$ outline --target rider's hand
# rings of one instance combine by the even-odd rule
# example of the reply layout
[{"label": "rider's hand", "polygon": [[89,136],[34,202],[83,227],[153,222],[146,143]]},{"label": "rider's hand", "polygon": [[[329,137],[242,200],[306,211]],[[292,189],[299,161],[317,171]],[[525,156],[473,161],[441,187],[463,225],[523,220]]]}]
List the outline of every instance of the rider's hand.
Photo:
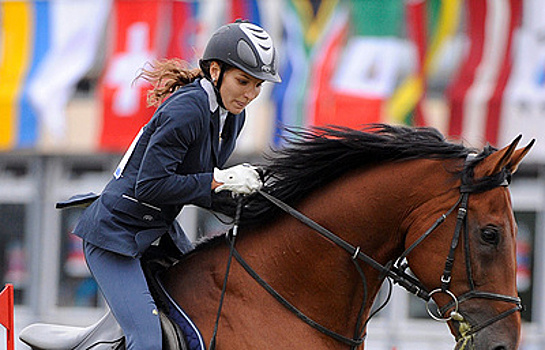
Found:
[{"label": "rider's hand", "polygon": [[245,163],[223,170],[216,168],[214,170],[214,181],[220,184],[219,186],[215,188],[215,192],[219,192],[225,190],[231,191],[232,193],[245,195],[253,193],[262,188],[263,185],[256,167]]}]

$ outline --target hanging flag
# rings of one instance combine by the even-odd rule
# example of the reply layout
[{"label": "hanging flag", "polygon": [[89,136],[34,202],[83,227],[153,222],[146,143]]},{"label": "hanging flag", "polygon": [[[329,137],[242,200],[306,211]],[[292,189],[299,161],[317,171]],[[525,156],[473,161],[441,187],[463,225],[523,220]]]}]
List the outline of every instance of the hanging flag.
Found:
[{"label": "hanging flag", "polygon": [[308,54],[305,46],[304,29],[300,19],[292,3],[288,2],[284,13],[281,18],[283,31],[282,41],[282,58],[280,70],[280,75],[282,78],[282,83],[276,84],[273,89],[272,96],[276,106],[276,110],[275,123],[276,127],[273,138],[275,144],[279,144],[283,135],[282,128],[288,126],[302,126],[303,122],[302,114],[303,110],[304,94],[306,90],[306,82],[308,78]]},{"label": "hanging flag", "polygon": [[233,22],[238,19],[247,20],[257,25],[262,26],[261,22],[261,18],[258,1],[256,0],[231,0],[229,12],[227,17],[229,22]]},{"label": "hanging flag", "polygon": [[[316,108],[309,108],[315,125],[341,125],[360,129],[365,124],[382,121],[385,102],[394,89],[401,58],[401,47],[399,39],[399,25],[402,7],[399,1],[385,1],[380,3],[365,0],[351,2],[350,7],[351,19],[337,15],[335,23],[327,33],[332,33],[323,45],[329,49],[321,51],[324,55],[317,55],[313,64],[310,99]],[[349,26],[352,26],[356,35],[347,39]]]},{"label": "hanging flag", "polygon": [[32,12],[32,4],[20,1],[2,1],[0,5],[0,12],[2,16],[0,38],[0,140],[0,150],[12,149],[17,147],[20,124],[20,115],[19,104],[24,82],[26,77],[32,54],[32,40],[31,36],[33,31]]},{"label": "hanging flag", "polygon": [[283,82],[274,86],[273,97],[276,104],[276,124],[275,141],[279,143],[282,132],[282,128],[286,126],[290,127],[306,126],[314,120],[312,113],[308,108],[314,108],[312,103],[308,99],[308,92],[311,74],[318,73],[311,68],[317,66],[313,63],[320,58],[327,49],[327,44],[335,34],[328,31],[329,28],[333,28],[331,24],[339,5],[339,1],[310,1],[292,0],[287,1],[287,5],[282,14],[283,31],[282,50],[284,60],[280,72]]},{"label": "hanging flag", "polygon": [[148,122],[154,112],[154,108],[147,108],[146,97],[150,84],[141,79],[135,80],[141,68],[158,58],[162,57],[160,45],[160,39],[164,29],[163,25],[169,22],[160,16],[166,15],[169,3],[158,0],[144,0],[135,2],[127,0],[115,0],[112,18],[115,33],[111,33],[111,46],[113,51],[107,59],[105,70],[99,87],[102,104],[102,128],[100,140],[100,149],[110,151],[124,151],[143,125]]},{"label": "hanging flag", "polygon": [[198,65],[197,42],[197,38],[201,29],[201,25],[198,20],[199,7],[200,5],[197,0],[191,1],[172,1],[171,8],[171,27],[170,29],[171,33],[167,51],[167,58],[179,58],[189,63],[194,66]]},{"label": "hanging flag", "polygon": [[399,86],[388,103],[388,117],[391,122],[396,123],[423,125],[430,125],[431,121],[425,118],[422,109],[422,102],[425,97],[426,84],[429,77],[433,72],[438,55],[446,41],[454,35],[459,23],[460,5],[460,0],[443,0],[434,2],[416,1],[407,1],[406,6],[407,13],[406,20],[410,40],[416,49],[417,63],[415,71],[408,76]]},{"label": "hanging flag", "polygon": [[332,83],[333,79],[342,51],[347,39],[349,26],[349,20],[348,11],[337,8],[329,21],[326,31],[328,35],[324,37],[321,46],[321,50],[316,52],[311,69],[311,75],[307,100],[308,112],[307,123],[314,125],[337,125],[352,126],[354,119],[358,125],[359,121],[356,111],[341,94],[337,94]]},{"label": "hanging flag", "polygon": [[30,148],[35,146],[40,139],[39,127],[40,123],[38,114],[32,103],[32,97],[30,94],[30,88],[38,75],[40,65],[42,64],[44,58],[49,51],[51,39],[50,6],[50,2],[46,1],[36,1],[32,3],[33,5],[32,17],[33,27],[33,36],[32,55],[21,98],[19,113],[16,148]]},{"label": "hanging flag", "polygon": [[545,103],[545,44],[541,38],[545,30],[545,24],[543,20],[545,13],[545,8],[540,0],[527,0],[524,4],[525,14],[521,28],[517,34],[517,47],[513,59],[513,69],[506,88],[501,108],[500,127],[498,145],[507,144],[520,134],[524,135],[524,139],[529,140],[534,137],[538,140],[529,155],[532,159],[541,162],[545,161],[545,143],[539,142],[545,128],[545,121],[543,114]]},{"label": "hanging flag", "polygon": [[61,0],[49,0],[50,45],[44,58],[37,68],[35,75],[29,83],[29,98],[43,126],[43,131],[51,134],[54,138],[61,139],[66,137],[66,119],[65,112],[67,105],[75,90],[77,84],[81,79],[91,68],[94,62],[103,30],[110,7],[109,0],[81,0],[76,2]]},{"label": "hanging flag", "polygon": [[[425,91],[424,62],[426,58],[427,44],[427,12],[426,3],[424,0],[406,1],[406,18],[408,38],[416,50],[416,69],[400,86],[395,92],[389,102],[389,110],[388,114],[392,117],[394,122],[400,123],[421,125],[424,124],[421,108],[421,103]],[[412,115],[414,111],[414,121]]]},{"label": "hanging flag", "polygon": [[514,31],[520,24],[522,0],[467,0],[467,6],[468,22],[467,26],[470,43],[469,51],[467,56],[460,66],[458,75],[448,89],[448,95],[450,107],[450,118],[448,134],[457,138],[461,138],[472,146],[478,147],[486,143],[497,144],[501,111],[501,103],[512,66],[511,50]]}]

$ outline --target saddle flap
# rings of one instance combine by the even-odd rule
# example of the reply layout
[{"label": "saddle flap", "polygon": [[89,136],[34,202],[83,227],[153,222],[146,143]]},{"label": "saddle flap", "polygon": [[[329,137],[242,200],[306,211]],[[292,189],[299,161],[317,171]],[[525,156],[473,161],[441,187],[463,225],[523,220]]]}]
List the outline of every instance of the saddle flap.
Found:
[{"label": "saddle flap", "polygon": [[123,341],[123,334],[122,330],[116,321],[112,313],[109,312],[96,323],[88,327],[78,327],[39,323],[30,325],[22,330],[19,335],[19,339],[24,343],[34,348],[53,350],[87,349],[92,344],[108,343],[110,347],[114,343],[119,343]]},{"label": "saddle flap", "polygon": [[24,343],[32,347],[36,348],[52,350],[69,350],[83,341],[87,334],[87,328],[74,327],[48,324],[33,324],[23,329],[19,335],[19,339]]}]

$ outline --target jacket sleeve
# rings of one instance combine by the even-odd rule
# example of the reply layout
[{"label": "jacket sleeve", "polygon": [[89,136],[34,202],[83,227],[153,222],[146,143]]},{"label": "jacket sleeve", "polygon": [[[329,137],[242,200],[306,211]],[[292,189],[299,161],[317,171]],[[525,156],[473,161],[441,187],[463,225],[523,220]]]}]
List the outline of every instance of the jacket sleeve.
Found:
[{"label": "jacket sleeve", "polygon": [[182,162],[191,144],[197,140],[205,125],[205,116],[206,110],[197,99],[192,98],[182,105],[178,104],[162,111],[157,121],[157,128],[150,139],[141,164],[136,184],[135,197],[141,201],[158,205],[179,205],[192,204],[205,207],[209,207],[211,203],[211,185],[213,173],[198,173],[200,165],[196,165],[196,173],[186,175],[176,174],[176,167]]}]

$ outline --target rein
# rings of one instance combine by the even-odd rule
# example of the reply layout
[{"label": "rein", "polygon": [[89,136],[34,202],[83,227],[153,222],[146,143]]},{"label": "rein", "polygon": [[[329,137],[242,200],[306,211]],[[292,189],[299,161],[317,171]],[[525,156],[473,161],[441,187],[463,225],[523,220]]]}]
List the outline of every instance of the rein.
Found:
[{"label": "rein", "polygon": [[[438,218],[430,228],[423,234],[397,258],[395,262],[391,261],[383,265],[351,244],[279,199],[261,190],[256,191],[261,195],[282,210],[306,225],[344,250],[350,255],[361,278],[364,288],[364,294],[363,301],[358,313],[355,335],[352,339],[341,335],[319,324],[303,313],[277,292],[252,269],[235,248],[236,230],[240,216],[240,200],[238,204],[232,238],[226,237],[230,247],[229,259],[214,333],[210,349],[215,345],[215,339],[231,260],[233,256],[250,276],[285,307],[310,326],[328,336],[355,349],[362,344],[366,337],[365,329],[370,319],[388,303],[390,295],[382,305],[363,322],[363,317],[367,296],[367,290],[366,279],[358,262],[364,262],[380,272],[381,280],[387,278],[394,284],[398,284],[409,292],[426,301],[426,307],[429,314],[434,320],[445,322],[453,320],[459,323],[459,334],[456,340],[466,344],[475,333],[508,316],[523,309],[521,298],[476,290],[472,275],[469,248],[469,241],[467,225],[467,212],[470,193],[481,193],[500,186],[505,186],[509,184],[510,175],[509,171],[503,171],[484,181],[470,184],[462,179],[459,198],[453,206]],[[408,264],[406,259],[410,252],[414,249],[442,224],[450,214],[454,212],[458,208],[455,230],[441,279],[441,287],[430,292],[418,279],[407,272]],[[478,325],[471,325],[459,311],[459,304],[474,298],[478,298],[513,303],[515,307],[503,312],[488,320]],[[451,276],[454,263],[454,253],[458,245],[462,230],[464,234],[464,247],[466,263],[466,269],[470,290],[457,297],[450,289]],[[453,300],[438,310],[440,316],[435,316],[429,309],[430,298],[437,293],[445,293]],[[453,309],[448,317],[443,317],[450,309]]]}]

